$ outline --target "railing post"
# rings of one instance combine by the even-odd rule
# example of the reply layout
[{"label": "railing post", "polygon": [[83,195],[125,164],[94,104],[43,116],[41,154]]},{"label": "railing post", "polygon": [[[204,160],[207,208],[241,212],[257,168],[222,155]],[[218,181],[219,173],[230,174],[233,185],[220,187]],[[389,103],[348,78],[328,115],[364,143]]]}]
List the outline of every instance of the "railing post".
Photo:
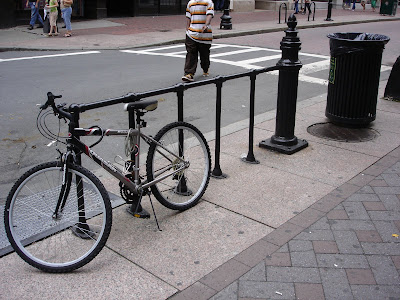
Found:
[{"label": "railing post", "polygon": [[251,84],[250,89],[250,106],[249,127],[249,148],[248,153],[246,157],[242,157],[242,161],[253,164],[259,164],[259,161],[256,160],[254,154],[253,150],[254,132],[254,122],[255,112],[254,114],[255,107],[254,109],[255,103],[255,87],[256,75],[256,71],[252,71],[254,72],[250,75]]},{"label": "railing post", "polygon": [[288,21],[288,28],[285,32],[286,34],[281,43],[282,57],[276,65],[280,67],[279,74],[277,108],[275,134],[269,139],[260,142],[259,146],[265,148],[286,154],[292,154],[308,146],[307,140],[298,140],[294,134],[297,96],[298,82],[298,77],[299,71],[302,65],[298,58],[299,51],[301,47],[301,43],[296,28],[297,22],[295,17],[292,13]]},{"label": "railing post", "polygon": [[184,86],[181,82],[180,84],[177,84],[176,89],[178,104],[178,120],[179,122],[183,122],[184,121],[183,112],[183,106],[184,90]]},{"label": "railing post", "polygon": [[214,169],[211,174],[211,176],[215,178],[222,179],[227,177],[227,175],[223,174],[220,165],[220,149],[221,127],[221,109],[222,103],[221,105],[222,99],[221,101],[222,95],[222,86],[224,81],[223,77],[220,76],[216,78],[217,95],[216,100],[216,126],[215,153],[215,165]]},{"label": "railing post", "polygon": [[220,27],[220,29],[232,29],[232,21],[231,23],[232,18],[229,14],[230,0],[226,0],[225,2],[223,15],[219,18],[221,18]]}]

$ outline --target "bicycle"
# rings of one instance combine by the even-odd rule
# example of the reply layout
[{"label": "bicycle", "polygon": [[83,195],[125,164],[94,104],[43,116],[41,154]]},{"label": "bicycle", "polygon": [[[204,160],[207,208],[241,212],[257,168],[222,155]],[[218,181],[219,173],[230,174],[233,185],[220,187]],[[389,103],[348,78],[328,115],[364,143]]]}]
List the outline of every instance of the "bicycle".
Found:
[{"label": "bicycle", "polygon": [[[166,125],[153,137],[146,135],[140,130],[147,126],[143,118],[144,114],[157,108],[158,100],[142,100],[131,102],[135,97],[128,95],[123,98],[106,100],[88,104],[55,104],[56,97],[49,91],[46,103],[41,106],[37,119],[37,127],[43,136],[66,144],[66,152],[57,150],[60,154],[58,161],[44,163],[34,167],[21,176],[13,186],[6,200],[4,219],[7,236],[16,253],[30,265],[47,272],[67,272],[80,268],[94,259],[104,246],[110,233],[112,224],[112,209],[109,195],[102,183],[92,172],[81,166],[81,153],[86,155],[113,176],[119,180],[121,195],[127,203],[135,203],[137,212],[143,196],[153,194],[160,203],[168,208],[181,211],[191,208],[199,202],[209,183],[211,165],[210,150],[202,133],[193,125],[183,122],[176,122]],[[81,112],[122,102],[126,102],[125,107],[134,126],[126,130],[103,129],[98,126],[87,128],[79,128],[79,116]],[[126,155],[131,157],[125,162],[124,171],[104,160],[91,149],[106,136],[126,136]],[[62,137],[59,131],[56,135],[48,129],[47,117],[54,116],[68,123],[68,137]],[[149,145],[146,162],[146,178],[140,175],[140,159],[141,139]],[[90,146],[82,142],[80,136],[99,136],[99,140]]]}]

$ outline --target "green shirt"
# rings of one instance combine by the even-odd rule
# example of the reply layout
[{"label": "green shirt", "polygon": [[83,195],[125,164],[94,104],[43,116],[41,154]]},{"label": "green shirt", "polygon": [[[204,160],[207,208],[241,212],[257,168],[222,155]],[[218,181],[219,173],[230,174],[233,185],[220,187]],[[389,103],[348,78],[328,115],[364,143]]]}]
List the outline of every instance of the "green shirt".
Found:
[{"label": "green shirt", "polygon": [[[49,2],[49,6],[57,5],[58,4],[57,0],[50,0]],[[50,7],[50,12],[57,12],[57,7],[52,7],[51,9]]]}]

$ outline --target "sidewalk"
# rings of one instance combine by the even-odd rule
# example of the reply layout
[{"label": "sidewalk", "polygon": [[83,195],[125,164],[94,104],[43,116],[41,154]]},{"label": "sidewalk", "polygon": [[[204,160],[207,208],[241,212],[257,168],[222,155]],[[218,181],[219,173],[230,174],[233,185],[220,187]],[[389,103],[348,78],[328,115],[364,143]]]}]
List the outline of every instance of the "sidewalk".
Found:
[{"label": "sidewalk", "polygon": [[[0,50],[20,50],[24,49],[39,50],[79,50],[124,49],[183,42],[185,37],[184,26],[185,28],[185,16],[175,15],[173,16],[139,17],[129,18],[109,18],[100,20],[80,21],[72,23],[73,31],[73,36],[67,39],[61,36],[48,38],[43,35],[41,29],[28,30],[27,25],[13,28],[0,30]],[[212,23],[214,36],[215,39],[226,37],[278,31],[288,28],[284,21],[285,17],[283,11],[281,17],[281,24],[278,24],[278,12],[272,11],[254,11],[256,12],[230,13],[233,25],[232,30],[219,29],[221,12],[217,12]],[[395,20],[399,20],[399,16],[381,16],[376,12],[357,10],[356,11],[337,9],[332,11],[332,21],[325,21],[327,10],[316,10],[314,22],[311,16],[309,22],[306,15],[296,14],[299,29],[309,27],[326,26]],[[61,33],[65,32],[60,22],[59,27]],[[288,11],[288,16],[292,11]]]},{"label": "sidewalk", "polygon": [[[47,274],[30,267],[14,253],[0,258],[2,277],[0,284],[0,299],[72,299],[84,297],[88,299],[191,299],[195,300],[208,299],[396,299],[400,298],[400,110],[400,103],[381,100],[386,84],[383,80],[380,84],[377,116],[370,129],[378,135],[375,139],[358,143],[339,142],[316,137],[306,131],[310,125],[328,121],[325,117],[326,94],[298,103],[295,135],[310,142],[308,147],[290,156],[268,151],[258,147],[258,143],[274,134],[276,110],[257,116],[256,122],[254,154],[260,165],[244,164],[239,158],[248,151],[248,134],[247,121],[231,130],[224,128],[221,144],[221,169],[229,177],[221,180],[212,179],[202,201],[190,210],[179,214],[154,203],[162,231],[157,231],[154,219],[146,220],[132,219],[123,206],[113,210],[113,228],[106,246],[94,260],[83,268],[69,274]],[[164,16],[166,17],[113,19],[77,22],[72,38],[44,38],[38,31],[30,32],[23,27],[0,30],[0,49],[119,49],[166,43],[182,40],[183,16]],[[241,34],[286,28],[285,24],[277,25],[276,12],[232,13],[234,28],[231,32],[214,29],[216,35]],[[320,26],[394,18],[369,13],[334,10],[332,14],[333,22],[319,21],[307,22],[304,16],[298,15],[299,27],[309,25]],[[103,177],[103,181],[110,192],[118,193],[118,184]],[[143,205],[151,212],[151,207],[146,198]],[[209,144],[213,154],[215,145],[211,137]]]}]

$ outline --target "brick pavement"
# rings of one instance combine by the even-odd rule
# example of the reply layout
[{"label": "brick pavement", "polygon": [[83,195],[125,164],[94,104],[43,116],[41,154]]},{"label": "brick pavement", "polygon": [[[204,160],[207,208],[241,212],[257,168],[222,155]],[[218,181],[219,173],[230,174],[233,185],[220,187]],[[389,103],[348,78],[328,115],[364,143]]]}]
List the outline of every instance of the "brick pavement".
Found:
[{"label": "brick pavement", "polygon": [[272,299],[364,299],[400,299],[400,147],[399,147],[352,179],[326,196],[292,219],[186,289],[168,299],[170,300],[191,299],[231,300]]}]

